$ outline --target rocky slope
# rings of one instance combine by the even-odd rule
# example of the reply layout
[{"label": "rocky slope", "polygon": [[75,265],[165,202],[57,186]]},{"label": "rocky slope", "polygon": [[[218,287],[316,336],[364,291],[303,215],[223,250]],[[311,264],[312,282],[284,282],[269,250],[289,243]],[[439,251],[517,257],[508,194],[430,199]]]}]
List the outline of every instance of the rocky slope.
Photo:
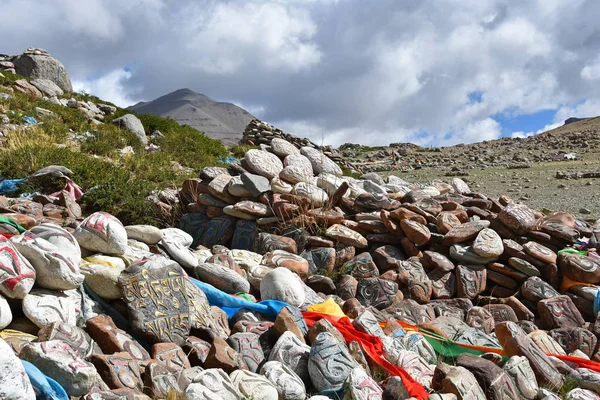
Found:
[{"label": "rocky slope", "polygon": [[140,114],[151,114],[172,118],[181,124],[188,125],[206,134],[210,137],[221,141],[227,145],[235,145],[239,142],[246,127],[255,117],[243,109],[231,103],[218,102],[202,94],[196,93],[189,89],[180,89],[151,101],[138,103],[128,108]]}]

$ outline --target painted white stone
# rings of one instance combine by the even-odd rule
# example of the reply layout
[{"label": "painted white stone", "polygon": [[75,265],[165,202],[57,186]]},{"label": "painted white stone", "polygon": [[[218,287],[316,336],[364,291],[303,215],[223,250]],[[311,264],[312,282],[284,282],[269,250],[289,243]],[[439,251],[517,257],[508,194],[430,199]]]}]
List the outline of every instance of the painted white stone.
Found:
[{"label": "painted white stone", "polygon": [[302,305],[305,300],[304,290],[301,283],[297,279],[294,273],[286,268],[279,267],[268,272],[262,279],[260,283],[260,293],[263,300],[271,299],[275,300],[279,300],[298,307]]},{"label": "painted white stone", "polygon": [[25,372],[23,365],[14,353],[11,347],[0,337],[0,399],[7,400],[35,400],[36,396],[28,376]]},{"label": "painted white stone", "polygon": [[265,377],[247,370],[235,370],[230,374],[230,378],[234,387],[236,387],[238,392],[244,399],[253,400],[278,400],[279,396],[276,387]]},{"label": "painted white stone", "polygon": [[7,326],[12,322],[12,311],[6,299],[1,295],[0,296],[0,330],[4,329]]},{"label": "painted white stone", "polygon": [[308,174],[304,168],[300,166],[296,166],[292,165],[286,167],[280,172],[279,177],[285,181],[290,183],[295,184],[299,182],[311,183],[313,176]]},{"label": "painted white stone", "polygon": [[103,253],[110,255],[121,255],[125,253],[127,242],[127,232],[121,223],[116,217],[104,212],[96,212],[85,219],[76,229],[74,235],[80,246],[88,250]]},{"label": "painted white stone", "polygon": [[39,343],[28,343],[21,351],[20,358],[32,363],[45,374],[58,382],[70,396],[82,396],[87,394],[95,382],[98,374],[94,366],[80,358],[74,350],[65,342],[58,340],[52,340]]},{"label": "painted white stone", "polygon": [[27,259],[21,254],[18,251],[12,243],[2,236],[0,236],[0,293],[11,299],[23,299],[32,288],[36,277],[36,272]]},{"label": "painted white stone", "polygon": [[247,152],[244,157],[244,160],[251,172],[265,177],[271,179],[278,176],[283,168],[283,163],[275,154],[265,151],[256,149],[252,149]]},{"label": "painted white stone", "polygon": [[280,399],[285,400],[304,400],[306,397],[306,388],[300,377],[288,366],[278,361],[268,361],[261,367],[261,374],[265,376],[276,388]]},{"label": "painted white stone", "polygon": [[284,139],[280,138],[273,138],[270,145],[272,152],[280,157],[284,158],[289,155],[300,155],[299,149],[291,143]]},{"label": "painted white stone", "polygon": [[82,284],[84,277],[81,273],[79,268],[79,264],[81,260],[81,255],[70,252],[63,253],[56,245],[30,231],[28,231],[11,239],[13,243],[18,250],[30,263],[36,271],[36,284],[43,288],[55,290],[66,290],[76,288]]},{"label": "painted white stone", "polygon": [[283,163],[285,167],[292,166],[296,166],[301,168],[305,171],[305,175],[311,176],[315,175],[310,160],[306,157],[300,154],[295,155],[290,155],[286,156]]},{"label": "painted white stone", "polygon": [[185,400],[240,400],[240,397],[236,389],[232,383],[228,375],[221,369],[207,369],[195,375],[192,382],[185,391]]},{"label": "painted white stone", "polygon": [[141,242],[145,243],[149,245],[154,245],[158,243],[162,238],[163,234],[160,229],[150,225],[131,225],[125,227],[127,234],[128,238],[137,240]]},{"label": "painted white stone", "polygon": [[66,322],[71,325],[77,325],[77,311],[81,305],[75,304],[74,300],[64,293],[45,289],[34,289],[23,299],[22,306],[25,316],[40,328],[47,324],[58,321]]},{"label": "painted white stone", "polygon": [[102,264],[87,264],[80,267],[85,277],[85,282],[89,287],[92,290],[101,297],[106,300],[116,300],[121,298],[121,293],[118,284],[118,278],[121,272],[125,268],[118,268]]},{"label": "painted white stone", "polygon": [[309,199],[314,206],[321,206],[330,199],[329,198],[326,192],[318,187],[310,183],[300,182],[296,183],[293,189],[293,194]]},{"label": "painted white stone", "polygon": [[328,157],[321,152],[321,151],[311,147],[302,147],[300,150],[301,154],[305,156],[310,160],[314,170],[315,174],[320,174],[321,172],[325,172],[340,176],[343,175],[343,172],[339,166]]}]

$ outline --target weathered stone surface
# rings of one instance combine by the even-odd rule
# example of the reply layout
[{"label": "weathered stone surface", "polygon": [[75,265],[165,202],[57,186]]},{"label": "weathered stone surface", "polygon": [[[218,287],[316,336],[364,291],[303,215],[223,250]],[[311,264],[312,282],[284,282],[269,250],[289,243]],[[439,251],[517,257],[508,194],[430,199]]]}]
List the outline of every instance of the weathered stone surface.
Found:
[{"label": "weathered stone surface", "polygon": [[400,220],[400,226],[402,230],[406,235],[415,245],[420,246],[426,244],[429,240],[431,236],[431,233],[427,227],[419,222],[406,219]]},{"label": "weathered stone surface", "polygon": [[54,340],[60,340],[68,344],[77,354],[80,358],[84,359],[94,352],[99,353],[102,351],[84,330],[76,326],[61,322],[54,322],[44,326],[38,333],[38,340],[44,342]]},{"label": "weathered stone surface", "polygon": [[0,337],[0,398],[8,400],[35,400],[36,398],[33,388],[21,362],[13,352],[10,346]]},{"label": "weathered stone surface", "polygon": [[548,358],[540,349],[525,333],[518,325],[513,322],[504,322],[496,325],[495,332],[505,352],[510,356],[525,356],[528,360],[539,382],[558,389],[563,384],[563,377],[553,365]]},{"label": "weathered stone surface", "polygon": [[457,226],[452,228],[449,232],[445,234],[443,241],[443,245],[450,245],[460,243],[476,238],[480,231],[490,226],[490,222],[485,220],[479,220],[481,221],[468,222]]},{"label": "weathered stone surface", "polygon": [[493,229],[485,228],[479,232],[474,242],[472,247],[474,252],[481,256],[485,258],[495,258],[500,256],[504,251],[504,249],[501,237]]},{"label": "weathered stone surface", "polygon": [[223,369],[226,373],[230,373],[238,369],[248,369],[240,354],[231,347],[221,337],[215,337],[213,341],[205,362],[204,364],[205,368],[218,368]]},{"label": "weathered stone surface", "polygon": [[306,388],[300,377],[288,366],[278,361],[268,361],[261,367],[261,374],[265,376],[276,388],[280,399],[289,400],[304,400],[306,397]]},{"label": "weathered stone surface", "polygon": [[357,232],[343,225],[339,224],[335,224],[328,228],[326,232],[326,236],[338,241],[339,243],[348,245],[353,246],[358,248],[362,248],[366,247],[368,243],[366,238]]},{"label": "weathered stone surface", "polygon": [[472,372],[465,368],[460,366],[456,367],[451,367],[442,381],[442,391],[455,394],[459,399],[482,399],[486,398],[483,391]]},{"label": "weathered stone surface", "polygon": [[584,256],[573,254],[563,253],[558,258],[559,265],[564,269],[564,273],[570,278],[580,282],[593,283],[600,283],[600,260],[596,257]]},{"label": "weathered stone surface", "polygon": [[514,232],[519,235],[524,235],[535,228],[536,219],[533,211],[527,205],[513,203],[508,205],[498,214],[498,218],[502,224]]},{"label": "weathered stone surface", "polygon": [[90,356],[89,360],[95,367],[102,380],[112,389],[132,389],[142,391],[142,381],[138,364],[125,353],[116,353],[111,355],[101,355],[95,354]]},{"label": "weathered stone surface", "polygon": [[123,298],[126,303],[133,329],[152,343],[163,342],[172,342],[182,345],[189,334],[191,324],[190,309],[186,291],[184,272],[178,264],[158,256],[142,260],[133,264],[120,274],[119,283]]},{"label": "weathered stone surface", "polygon": [[260,338],[258,334],[252,333],[235,333],[228,338],[227,341],[232,348],[238,353],[243,361],[250,371],[257,372],[264,362],[264,354],[259,340]]},{"label": "weathered stone surface", "polygon": [[12,59],[16,73],[25,76],[36,79],[46,79],[51,81],[56,84],[59,88],[66,92],[73,92],[72,84],[66,69],[61,62],[44,51],[45,52],[26,52]]},{"label": "weathered stone surface", "polygon": [[304,276],[308,275],[309,266],[308,261],[301,257],[283,250],[275,250],[264,255],[264,256],[260,264],[275,268],[281,267],[286,268],[300,276]]},{"label": "weathered stone surface", "polygon": [[30,343],[24,347],[19,355],[21,359],[31,362],[45,374],[57,381],[65,390],[71,396],[82,396],[88,393],[96,379],[96,368],[91,364],[81,359],[73,349],[67,344],[59,340],[53,340],[39,343]]},{"label": "weathered stone surface", "polygon": [[485,392],[487,399],[498,400],[518,400],[519,396],[512,380],[502,369],[492,362],[480,357],[475,356],[467,353],[463,353],[458,356],[456,360],[457,366],[463,367],[469,370],[473,374],[480,386]]},{"label": "weathered stone surface", "polygon": [[308,158],[312,165],[314,173],[317,175],[322,173],[322,172],[339,176],[344,175],[340,167],[328,157],[323,154],[320,150],[315,149],[311,147],[302,147],[300,150],[301,154]]},{"label": "weathered stone surface", "polygon": [[480,329],[486,333],[491,333],[495,326],[495,321],[493,315],[485,308],[476,306],[470,309],[467,314],[466,322],[469,326]]},{"label": "weathered stone surface", "polygon": [[519,396],[525,399],[531,400],[535,398],[538,392],[538,384],[534,373],[526,357],[520,356],[511,356],[504,366],[503,368],[510,377],[512,378]]},{"label": "weathered stone surface", "polygon": [[565,328],[552,329],[549,333],[552,338],[568,353],[578,350],[582,352],[590,358],[592,357],[597,345],[597,337],[590,331],[584,328],[572,327],[563,327]]},{"label": "weathered stone surface", "polygon": [[566,355],[566,353],[559,343],[554,340],[546,331],[539,330],[535,330],[527,334],[537,346],[546,354]]},{"label": "weathered stone surface", "polygon": [[88,320],[86,324],[86,331],[90,336],[99,346],[104,353],[109,354],[124,352],[128,353],[132,359],[139,360],[145,360],[150,359],[150,355],[137,341],[133,340],[131,336],[117,327],[109,316],[105,315],[99,315]]},{"label": "weathered stone surface", "polygon": [[536,304],[540,301],[546,299],[547,299],[561,295],[554,288],[540,278],[538,277],[530,277],[525,281],[521,287],[521,292],[524,298]]},{"label": "weathered stone surface", "polygon": [[152,346],[151,352],[152,358],[156,360],[163,365],[174,370],[181,370],[192,367],[183,349],[174,343],[157,343]]},{"label": "weathered stone surface", "polygon": [[153,226],[149,225],[132,225],[124,227],[128,238],[140,241],[149,245],[154,245],[158,243],[162,238],[163,234],[161,230]]},{"label": "weathered stone surface", "polygon": [[317,390],[321,391],[331,389],[337,389],[341,387],[344,381],[358,365],[351,356],[346,348],[340,344],[338,340],[332,335],[326,332],[322,332],[317,337],[310,351],[308,369],[312,383]]},{"label": "weathered stone surface", "polygon": [[194,272],[197,278],[202,281],[208,283],[221,290],[232,294],[240,292],[248,293],[250,290],[250,285],[248,281],[234,271],[226,267],[220,265],[208,263],[199,263],[194,270]]}]

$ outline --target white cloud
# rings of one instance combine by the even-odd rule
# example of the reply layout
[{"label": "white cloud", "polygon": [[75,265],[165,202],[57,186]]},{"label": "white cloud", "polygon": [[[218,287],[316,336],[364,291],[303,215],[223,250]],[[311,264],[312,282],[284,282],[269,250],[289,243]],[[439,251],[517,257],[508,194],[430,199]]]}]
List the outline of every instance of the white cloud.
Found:
[{"label": "white cloud", "polygon": [[321,54],[317,45],[312,41],[317,29],[309,14],[300,8],[286,6],[282,3],[274,2],[253,1],[242,4],[233,2],[217,4],[209,14],[198,12],[198,6],[190,5],[189,10],[198,13],[198,17],[183,28],[189,32],[187,49],[193,53],[198,67],[210,73],[231,74],[247,66],[249,62],[259,63],[270,69],[285,68],[295,72],[308,68],[320,62]]},{"label": "white cloud", "polygon": [[511,138],[526,138],[534,135],[534,132],[527,132],[527,133],[523,131],[516,131],[518,132],[514,132],[511,134]]},{"label": "white cloud", "polygon": [[581,73],[580,75],[582,79],[587,80],[596,80],[600,79],[600,59],[596,59],[595,61],[590,64],[582,68]]},{"label": "white cloud", "polygon": [[[299,134],[334,144],[349,142],[380,144],[412,140],[423,145],[440,145],[497,138],[503,130],[493,118],[497,115],[520,116],[544,110],[557,110],[554,120],[534,133],[558,125],[571,116],[591,116],[600,114],[600,94],[595,83],[600,79],[600,27],[597,23],[600,2],[592,0],[516,2],[508,0],[488,0],[457,2],[453,0],[425,0],[418,2],[380,0],[376,2],[333,0],[227,0],[104,0],[74,1],[5,0],[1,9],[8,15],[27,15],[27,25],[18,18],[5,18],[3,30],[16,33],[0,51],[16,54],[31,46],[45,47],[64,63],[76,84],[114,102],[128,104],[138,99],[149,100],[185,86],[218,100],[236,99],[263,119]],[[119,70],[125,65],[133,66],[135,73],[128,75]],[[480,94],[478,101],[468,99],[473,92]],[[514,132],[523,136],[532,132]]]},{"label": "white cloud", "polygon": [[99,98],[108,100],[120,107],[126,107],[138,101],[134,96],[140,89],[133,91],[124,89],[124,84],[132,77],[132,72],[124,69],[118,69],[98,78],[80,81],[78,80],[72,82],[74,91],[79,92],[84,92],[98,96]]}]

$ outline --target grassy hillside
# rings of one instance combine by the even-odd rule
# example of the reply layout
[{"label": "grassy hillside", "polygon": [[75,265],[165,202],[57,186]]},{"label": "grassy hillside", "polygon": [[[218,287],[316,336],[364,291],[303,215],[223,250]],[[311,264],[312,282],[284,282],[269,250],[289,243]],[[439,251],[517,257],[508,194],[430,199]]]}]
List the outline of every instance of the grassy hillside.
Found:
[{"label": "grassy hillside", "polygon": [[[134,134],[110,124],[113,119],[132,112],[117,108],[116,112],[106,116],[104,125],[93,125],[88,122],[88,117],[78,109],[66,107],[16,92],[8,99],[0,98],[0,117],[6,115],[12,124],[25,126],[24,116],[34,116],[41,124],[13,130],[0,139],[0,176],[7,179],[26,177],[39,169],[49,165],[63,165],[73,171],[73,181],[80,185],[86,192],[81,202],[86,212],[101,210],[112,213],[126,223],[151,223],[161,225],[168,223],[145,198],[150,191],[169,187],[176,188],[188,177],[197,177],[200,170],[206,165],[217,165],[217,159],[228,154],[227,149],[219,142],[188,126],[180,126],[175,120],[149,115],[138,115],[148,135],[158,129],[165,137],[148,140],[162,149],[158,152],[147,152]],[[48,188],[48,182],[29,182],[20,188],[21,192],[38,192],[46,194],[53,189],[59,189],[64,182],[56,182]],[[103,104],[112,104],[90,95],[73,93],[63,97]],[[0,92],[6,92],[15,79],[28,79],[18,76],[9,75],[0,78]],[[35,112],[36,106],[54,112],[56,116],[44,117]],[[126,146],[131,146],[136,154],[122,156],[119,151]]]}]

